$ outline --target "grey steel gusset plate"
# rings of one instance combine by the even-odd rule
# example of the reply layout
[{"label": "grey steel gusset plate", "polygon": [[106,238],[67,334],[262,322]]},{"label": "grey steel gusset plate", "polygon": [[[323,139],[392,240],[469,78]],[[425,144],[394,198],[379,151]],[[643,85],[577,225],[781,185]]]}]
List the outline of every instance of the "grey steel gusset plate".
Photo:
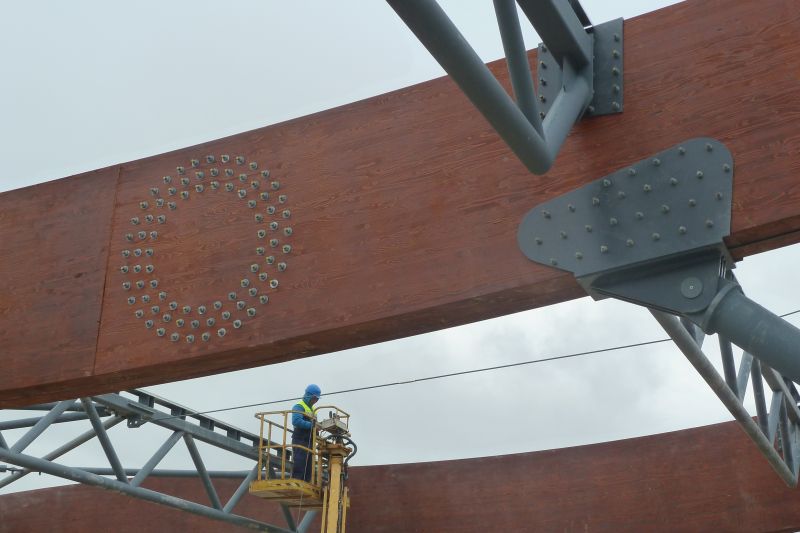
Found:
[{"label": "grey steel gusset plate", "polygon": [[[583,116],[596,116],[622,112],[624,106],[623,93],[623,32],[624,20],[620,18],[591,27],[594,46],[593,63],[593,98]],[[537,91],[541,113],[547,114],[560,90],[562,83],[562,69],[544,43],[539,43],[537,57]]]},{"label": "grey steel gusset plate", "polygon": [[524,254],[533,261],[573,273],[577,278],[599,274],[722,245],[722,239],[730,234],[733,166],[732,155],[721,142],[708,138],[695,138],[645,159],[536,207],[526,214],[518,230],[518,243]]}]

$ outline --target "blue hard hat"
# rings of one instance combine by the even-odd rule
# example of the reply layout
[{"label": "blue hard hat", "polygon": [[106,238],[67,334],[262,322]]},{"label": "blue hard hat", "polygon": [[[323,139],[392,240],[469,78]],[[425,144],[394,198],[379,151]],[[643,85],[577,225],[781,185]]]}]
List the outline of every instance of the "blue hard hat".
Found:
[{"label": "blue hard hat", "polygon": [[315,384],[310,384],[306,387],[305,391],[305,395],[311,396],[319,398],[321,395],[321,390],[319,386]]}]

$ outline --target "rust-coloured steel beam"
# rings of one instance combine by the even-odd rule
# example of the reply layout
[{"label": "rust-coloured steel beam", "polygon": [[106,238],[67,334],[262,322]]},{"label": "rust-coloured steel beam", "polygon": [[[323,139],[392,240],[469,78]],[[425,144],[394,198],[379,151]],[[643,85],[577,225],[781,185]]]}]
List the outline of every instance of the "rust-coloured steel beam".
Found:
[{"label": "rust-coloured steel beam", "polygon": [[[800,526],[800,509],[797,491],[785,486],[734,421],[721,424],[644,437],[571,448],[464,460],[349,468],[349,483],[352,505],[347,514],[347,532],[368,533],[507,531],[641,531],[656,532],[723,531],[796,531]],[[0,532],[57,530],[63,533],[93,531],[137,532],[190,531],[198,533],[241,530],[234,526],[87,486],[67,486],[0,496]],[[199,479],[147,479],[145,486],[199,502],[208,501]],[[255,497],[245,497],[236,509],[236,513],[278,525],[285,524],[277,506]],[[216,479],[214,483],[223,500],[234,491],[239,481]],[[48,509],[46,513],[33,513],[30,509]],[[318,530],[318,521],[309,531]]]},{"label": "rust-coloured steel beam", "polygon": [[[583,294],[570,275],[528,262],[516,247],[516,229],[524,213],[533,206],[693,136],[710,136],[724,141],[735,157],[733,232],[728,246],[740,257],[800,240],[800,128],[796,123],[800,88],[800,12],[787,1],[692,0],[625,22],[625,113],[580,122],[567,140],[553,169],[544,177],[531,176],[447,77],[314,115],[181,150],[0,195],[0,365],[0,405],[8,406],[85,395],[282,361],[401,337],[563,301]],[[490,68],[508,85],[504,62],[494,62]]]}]

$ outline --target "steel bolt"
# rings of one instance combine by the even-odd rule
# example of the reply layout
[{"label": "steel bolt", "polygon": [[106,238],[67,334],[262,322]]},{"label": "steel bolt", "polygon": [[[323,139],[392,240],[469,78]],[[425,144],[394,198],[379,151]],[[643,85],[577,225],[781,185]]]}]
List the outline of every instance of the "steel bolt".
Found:
[{"label": "steel bolt", "polygon": [[261,304],[265,304],[268,303],[269,299],[268,295],[263,295],[259,296],[259,301]]},{"label": "steel bolt", "polygon": [[256,207],[257,203],[256,204],[256,200],[248,200],[248,207],[252,209]]},{"label": "steel bolt", "polygon": [[127,303],[130,305],[134,304],[136,302],[136,298],[133,296],[131,296],[127,298]]},{"label": "steel bolt", "polygon": [[647,184],[646,183],[643,187],[643,190],[645,193],[653,191],[651,185]]},{"label": "steel bolt", "polygon": [[201,162],[197,159],[191,159],[190,162],[191,166],[194,167],[198,167],[200,163]]},{"label": "steel bolt", "polygon": [[714,226],[714,222],[712,220],[708,219],[705,222],[706,227],[711,228]]},{"label": "steel bolt", "polygon": [[176,332],[175,332],[170,335],[170,340],[173,342],[177,342],[180,338],[180,334]]},{"label": "steel bolt", "polygon": [[136,318],[142,318],[144,315],[144,311],[140,309],[139,309],[135,311],[135,314]]},{"label": "steel bolt", "polygon": [[282,211],[282,218],[287,219],[289,219],[291,215],[290,209],[289,211],[288,209]]},{"label": "steel bolt", "polygon": [[208,327],[214,326],[215,322],[215,320],[213,317],[206,319],[206,323]]},{"label": "steel bolt", "polygon": [[179,317],[176,321],[176,326],[179,327],[183,327],[185,323],[184,319],[180,318]]},{"label": "steel bolt", "polygon": [[242,310],[245,308],[246,304],[244,301],[237,301],[236,306],[236,307],[238,310]]},{"label": "steel bolt", "polygon": [[652,239],[652,240],[656,241],[660,240],[660,234],[658,233],[654,233],[651,235]]},{"label": "steel bolt", "polygon": [[244,164],[245,160],[244,156],[243,156],[240,155],[235,157],[235,162],[238,164]]},{"label": "steel bolt", "polygon": [[198,314],[203,315],[205,314],[207,310],[206,306],[202,305],[201,305],[197,307]]},{"label": "steel bolt", "polygon": [[579,251],[575,253],[575,258],[579,260],[581,260],[583,258],[583,254]]},{"label": "steel bolt", "polygon": [[270,287],[274,289],[275,289],[278,287],[279,283],[277,279],[274,279],[270,280]]},{"label": "steel bolt", "polygon": [[170,322],[172,317],[171,316],[169,313],[167,313],[162,316],[162,321],[167,323]]},{"label": "steel bolt", "polygon": [[195,336],[192,334],[188,334],[186,337],[186,341],[189,343],[193,343],[195,339]]},{"label": "steel bolt", "polygon": [[633,247],[634,245],[634,240],[629,238],[629,239],[626,240],[626,246],[629,247]]},{"label": "steel bolt", "polygon": [[228,311],[223,311],[221,314],[222,318],[225,320],[226,320],[230,319],[231,313]]},{"label": "steel bolt", "polygon": [[248,289],[248,294],[252,297],[256,296],[258,292],[258,289],[255,287],[250,287],[252,288]]},{"label": "steel bolt", "polygon": [[221,162],[223,163],[227,163],[230,161],[230,157],[228,154],[225,154],[221,155]]},{"label": "steel bolt", "polygon": [[202,340],[205,341],[209,341],[210,339],[210,335],[208,332],[204,332],[201,336]]},{"label": "steel bolt", "polygon": [[619,111],[621,108],[620,104],[616,101],[612,101],[612,102],[611,106],[614,111]]},{"label": "steel bolt", "polygon": [[699,179],[702,179],[704,177],[704,173],[700,170],[699,169],[696,173],[696,177]]},{"label": "steel bolt", "polygon": [[265,272],[263,272],[259,274],[259,278],[262,282],[267,280],[268,278],[268,274]]},{"label": "steel bolt", "polygon": [[265,248],[263,247],[257,247],[256,250],[257,255],[264,255],[265,251]]},{"label": "steel bolt", "polygon": [[266,169],[261,171],[261,175],[263,178],[267,178],[271,175],[270,174],[269,170]]},{"label": "steel bolt", "polygon": [[218,329],[217,333],[219,337],[224,337],[226,333],[226,329],[225,328],[222,328]]},{"label": "steel bolt", "polygon": [[160,337],[162,337],[164,336],[166,332],[164,328],[159,328],[156,330],[156,334]]},{"label": "steel bolt", "polygon": [[231,292],[228,293],[228,299],[232,301],[235,301],[237,296],[236,297],[236,292],[231,291]]},{"label": "steel bolt", "polygon": [[129,270],[129,267],[126,265],[124,265],[120,267],[120,271],[124,274],[127,274]]},{"label": "steel bolt", "polygon": [[635,214],[636,219],[641,220],[643,220],[644,216],[644,213],[640,211],[637,211]]},{"label": "steel bolt", "polygon": [[661,211],[665,214],[669,212],[670,210],[669,206],[665,204],[664,203],[661,207]]},{"label": "steel bolt", "polygon": [[562,231],[561,230],[560,235],[562,239],[567,239],[568,234],[564,231]]},{"label": "steel bolt", "polygon": [[607,253],[608,251],[608,247],[605,245],[601,245],[600,248],[600,252],[603,253]]},{"label": "steel bolt", "polygon": [[189,178],[188,177],[184,177],[180,179],[182,186],[188,186],[190,182]]},{"label": "steel bolt", "polygon": [[291,245],[288,244],[284,244],[282,247],[282,251],[285,255],[286,254],[290,253],[292,249]]},{"label": "steel bolt", "polygon": [[600,203],[600,199],[597,197],[593,197],[592,200],[592,205],[594,206],[598,206]]},{"label": "steel bolt", "polygon": [[617,193],[618,198],[623,199],[627,198],[626,197],[626,193],[623,191],[618,191],[618,195]]},{"label": "steel bolt", "polygon": [[267,192],[262,192],[258,194],[261,200],[265,201],[269,200],[269,193]]},{"label": "steel bolt", "polygon": [[271,265],[272,264],[275,262],[275,257],[273,256],[267,256],[265,259],[267,263]]},{"label": "steel bolt", "polygon": [[240,283],[241,287],[245,288],[249,286],[250,284],[250,283],[249,279],[245,278],[240,281]]},{"label": "steel bolt", "polygon": [[725,173],[730,172],[731,168],[729,164],[723,164],[723,169]]},{"label": "steel bolt", "polygon": [[551,258],[550,260],[550,264],[554,266],[558,265],[558,263],[556,259],[555,258]]},{"label": "steel bolt", "polygon": [[689,199],[688,204],[691,208],[692,207],[696,206],[696,200],[694,199]]},{"label": "steel bolt", "polygon": [[679,226],[678,230],[679,234],[681,234],[682,235],[687,233],[687,228],[684,226]]},{"label": "steel bolt", "polygon": [[168,305],[171,310],[176,310],[178,306],[178,303],[175,301],[171,301]]}]

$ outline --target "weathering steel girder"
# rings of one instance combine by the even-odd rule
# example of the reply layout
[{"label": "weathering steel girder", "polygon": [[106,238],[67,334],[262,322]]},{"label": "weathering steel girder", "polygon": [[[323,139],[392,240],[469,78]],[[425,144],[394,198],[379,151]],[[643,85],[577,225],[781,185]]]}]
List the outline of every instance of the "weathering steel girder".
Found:
[{"label": "weathering steel girder", "polygon": [[[542,116],[533,112],[526,98],[520,99],[520,108],[516,105],[435,0],[386,0],[389,4],[500,135],[523,164],[534,174],[544,174],[552,165],[558,152],[574,123],[584,114],[594,95],[595,75],[593,64],[594,54],[594,35],[587,32],[574,8],[556,0],[544,0],[533,2],[520,0],[520,6],[542,36],[556,58],[561,71],[561,80],[553,100],[553,107],[541,123]],[[520,44],[517,16],[509,16],[509,6],[499,0],[496,5],[501,32],[509,34],[503,38],[507,55],[510,46],[514,51],[509,55],[509,66],[516,92],[529,90],[518,48]],[[603,75],[613,79],[622,75],[621,66],[613,74],[610,70]],[[621,41],[621,33],[616,34]]]}]

